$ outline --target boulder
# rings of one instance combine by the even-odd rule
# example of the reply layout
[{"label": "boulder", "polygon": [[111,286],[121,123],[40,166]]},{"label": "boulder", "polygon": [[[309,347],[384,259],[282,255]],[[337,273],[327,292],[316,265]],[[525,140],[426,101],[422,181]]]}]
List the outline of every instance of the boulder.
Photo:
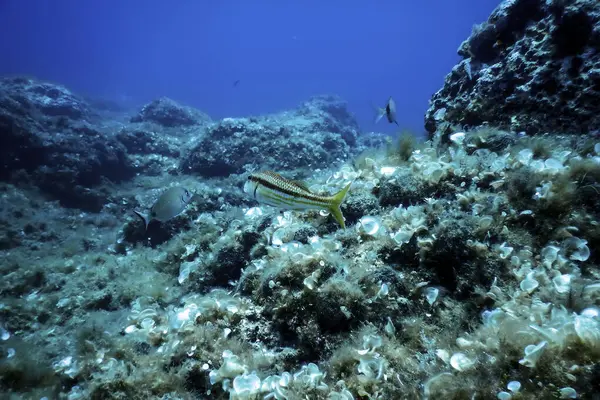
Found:
[{"label": "boulder", "polygon": [[473,128],[487,124],[502,129],[533,134],[550,132],[587,133],[600,130],[600,1],[592,0],[508,0],[501,3],[492,13],[487,21],[475,27],[470,37],[461,44],[458,53],[462,59],[445,78],[444,86],[433,95],[425,119],[425,127],[431,136],[437,131],[448,133],[452,125],[464,128]]},{"label": "boulder", "polygon": [[[87,118],[93,115],[87,103],[82,99],[71,92],[66,88],[60,85],[51,83],[38,81],[30,78],[22,77],[10,77],[0,80],[0,95],[3,99],[3,107],[16,112],[38,112],[44,116],[55,117],[65,117],[77,120]],[[11,101],[6,101],[6,97],[10,97]]]},{"label": "boulder", "polygon": [[[0,79],[0,136],[2,137],[0,173],[0,180],[15,182],[29,179],[44,191],[60,201],[64,206],[75,207],[91,211],[98,211],[107,202],[108,195],[95,187],[107,180],[115,182],[131,178],[134,172],[123,145],[97,125],[86,118],[94,116],[86,103],[61,86],[39,82],[23,78]],[[28,175],[16,172],[23,171]]]},{"label": "boulder", "polygon": [[162,97],[144,106],[131,120],[131,122],[150,122],[170,128],[176,127],[198,125],[210,121],[210,117],[196,109],[182,105],[166,97]]},{"label": "boulder", "polygon": [[181,162],[181,170],[185,173],[193,173],[207,177],[222,177],[257,169],[272,169],[278,171],[305,168],[325,168],[346,159],[357,147],[358,126],[352,115],[347,111],[345,103],[335,96],[318,96],[304,103],[296,110],[262,117],[240,118],[226,118],[210,126]]}]

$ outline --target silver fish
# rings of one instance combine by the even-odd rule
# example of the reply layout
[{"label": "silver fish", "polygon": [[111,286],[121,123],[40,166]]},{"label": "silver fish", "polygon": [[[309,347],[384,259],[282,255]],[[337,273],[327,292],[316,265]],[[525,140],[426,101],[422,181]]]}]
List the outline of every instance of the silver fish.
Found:
[{"label": "silver fish", "polygon": [[259,202],[276,207],[292,210],[328,210],[334,217],[341,227],[345,229],[345,222],[340,207],[350,187],[351,183],[349,183],[337,193],[331,196],[322,196],[314,194],[303,183],[287,179],[276,173],[271,171],[256,173],[250,175],[244,186],[244,192],[251,195]]},{"label": "silver fish", "polygon": [[188,189],[181,187],[171,187],[163,192],[151,207],[148,214],[143,214],[137,211],[133,212],[142,219],[146,229],[151,221],[156,220],[162,222],[168,221],[183,212],[187,205],[191,202],[193,195]]},{"label": "silver fish", "polygon": [[384,115],[386,116],[389,123],[394,123],[399,126],[396,117],[396,106],[395,102],[391,96],[390,96],[384,108],[377,107],[376,113],[375,123],[379,122]]}]

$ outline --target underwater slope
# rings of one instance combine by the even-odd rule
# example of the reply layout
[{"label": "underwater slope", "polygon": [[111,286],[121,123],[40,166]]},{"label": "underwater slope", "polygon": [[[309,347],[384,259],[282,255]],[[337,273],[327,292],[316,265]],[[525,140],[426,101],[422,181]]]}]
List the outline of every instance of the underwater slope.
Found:
[{"label": "underwater slope", "polygon": [[[421,145],[405,139],[384,150],[370,149],[358,157],[319,171],[301,168],[309,191],[331,195],[352,181],[350,192],[341,207],[348,228],[343,230],[329,214],[316,211],[283,213],[255,202],[240,189],[246,173],[211,179],[182,174],[177,165],[162,175],[139,175],[123,185],[111,185],[111,201],[98,213],[83,213],[48,200],[46,192],[19,182],[3,183],[0,222],[3,226],[0,296],[0,390],[17,398],[120,399],[242,399],[477,398],[588,398],[599,390],[600,331],[599,214],[600,146],[594,137],[578,136],[530,138],[488,128],[450,134],[447,147],[435,140]],[[132,211],[148,209],[166,188],[175,185],[189,187],[199,198],[170,220],[152,223],[147,231]]]},{"label": "underwater slope", "polygon": [[[111,176],[103,166],[93,171],[100,178],[89,183],[79,181],[79,168],[86,169],[87,155],[77,150],[79,161],[57,169],[43,157],[33,164],[12,164],[4,170],[0,207],[0,393],[7,398],[94,399],[496,399],[591,398],[600,392],[600,196],[600,145],[597,136],[556,131],[533,137],[491,124],[462,131],[452,124],[442,126],[425,144],[404,137],[382,148],[380,140],[359,135],[340,98],[318,97],[296,109],[274,115],[212,121],[202,113],[162,98],[133,113],[107,113],[87,103],[85,123],[104,133],[90,141],[75,130],[81,114],[69,114],[55,127],[46,124],[55,119],[37,105],[4,109],[2,134],[26,144],[2,148],[20,157],[40,132],[64,139],[43,151],[73,161],[70,151],[78,138],[95,153],[104,144],[125,154],[120,158],[134,174]],[[241,191],[249,173],[271,168],[291,179],[304,196],[333,194],[352,182],[341,207],[346,230],[327,211],[280,211],[255,201],[257,197]],[[172,210],[169,195],[177,185],[190,190],[195,196]],[[162,209],[166,200],[168,212],[146,227],[133,213]],[[64,191],[51,191],[35,177],[41,169],[50,182],[67,177]],[[27,81],[2,94],[19,102],[23,89],[47,84]],[[72,97],[65,94],[43,100],[52,109]],[[87,210],[78,185],[100,206]],[[559,126],[561,113],[548,113],[543,123]],[[501,10],[511,5],[536,3],[515,1],[503,3]]]}]

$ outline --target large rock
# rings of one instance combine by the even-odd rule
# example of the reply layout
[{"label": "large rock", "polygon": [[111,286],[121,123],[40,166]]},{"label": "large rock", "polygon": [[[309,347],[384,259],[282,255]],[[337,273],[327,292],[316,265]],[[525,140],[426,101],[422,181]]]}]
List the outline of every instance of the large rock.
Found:
[{"label": "large rock", "polygon": [[296,113],[302,115],[321,119],[321,126],[317,126],[325,131],[341,134],[341,138],[351,147],[356,145],[357,138],[359,135],[359,127],[354,115],[350,113],[347,107],[347,103],[338,96],[332,95],[316,96],[301,104]]},{"label": "large rock", "polygon": [[186,157],[181,164],[182,171],[195,173],[206,177],[225,176],[243,172],[249,169],[263,169],[286,170],[308,167],[313,169],[328,167],[348,157],[356,148],[359,129],[355,120],[347,110],[344,102],[333,96],[321,96],[314,98],[300,106],[297,110],[264,117],[232,119],[227,118],[209,127]]},{"label": "large rock", "polygon": [[144,106],[137,115],[132,118],[130,122],[150,122],[171,128],[176,127],[197,125],[205,123],[210,121],[210,117],[196,109],[186,106],[181,105],[174,101],[166,97],[162,97]]},{"label": "large rock", "polygon": [[[23,111],[28,113],[39,112],[41,116],[62,117],[77,119],[89,118],[93,115],[87,103],[64,87],[59,85],[50,83],[37,81],[26,77],[11,77],[0,80],[0,94],[3,99],[3,108],[16,112]],[[7,96],[10,96],[11,102],[5,102]]]},{"label": "large rock", "polygon": [[[63,87],[22,78],[0,79],[0,134],[2,141],[0,148],[0,179],[7,181],[20,181],[28,179],[60,201],[63,205],[93,211],[99,210],[107,200],[108,195],[95,187],[106,180],[119,181],[132,177],[134,172],[123,145],[107,132],[103,130],[102,124],[91,123],[93,114],[86,103]],[[27,175],[16,173],[23,170]]]},{"label": "large rock", "polygon": [[148,124],[126,124],[117,131],[116,139],[124,145],[130,158],[138,171],[144,175],[155,176],[161,175],[165,173],[174,174],[178,173],[179,158],[188,146],[189,138],[194,136],[194,132],[189,132],[172,134],[172,129],[148,126]]},{"label": "large rock", "polygon": [[156,155],[168,157],[172,159],[177,159],[181,154],[182,148],[185,148],[185,141],[188,139],[187,136],[175,136],[166,134],[164,131],[149,129],[143,126],[125,125],[117,132],[116,137],[125,147],[129,155],[145,155],[149,156]]},{"label": "large rock", "polygon": [[212,122],[208,115],[196,109],[182,105],[166,97],[162,97],[147,104],[117,130],[117,138],[126,148],[128,153],[139,172],[146,175],[177,174],[179,170],[179,159],[182,154],[186,154],[193,145],[193,139],[201,136],[206,129]]},{"label": "large rock", "polygon": [[446,78],[443,88],[433,95],[425,120],[425,127],[431,136],[436,130],[448,132],[451,125],[477,127],[486,123],[504,129],[533,134],[547,132],[585,133],[600,130],[600,1],[593,0],[508,0],[499,5],[486,22],[474,28],[470,37],[460,45],[458,53],[463,59]]}]

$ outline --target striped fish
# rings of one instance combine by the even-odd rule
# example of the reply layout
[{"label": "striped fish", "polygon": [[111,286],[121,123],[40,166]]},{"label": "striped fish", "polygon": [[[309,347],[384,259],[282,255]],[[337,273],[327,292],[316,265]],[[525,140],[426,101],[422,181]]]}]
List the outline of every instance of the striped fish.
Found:
[{"label": "striped fish", "polygon": [[303,183],[287,179],[276,173],[269,171],[255,173],[250,175],[244,186],[244,192],[250,195],[259,202],[279,208],[293,210],[328,210],[334,217],[341,227],[345,229],[345,222],[340,207],[350,187],[351,183],[349,183],[341,190],[333,196],[322,196],[314,194]]}]

